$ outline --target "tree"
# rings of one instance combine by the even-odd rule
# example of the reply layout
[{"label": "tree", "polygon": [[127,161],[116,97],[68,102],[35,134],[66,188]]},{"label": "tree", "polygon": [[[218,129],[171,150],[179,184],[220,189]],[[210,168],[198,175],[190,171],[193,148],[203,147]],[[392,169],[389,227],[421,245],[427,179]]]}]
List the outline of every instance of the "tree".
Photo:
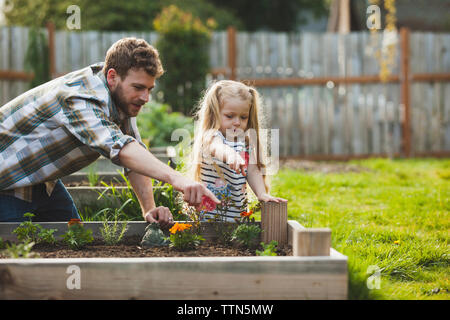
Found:
[{"label": "tree", "polygon": [[250,31],[262,30],[279,31],[296,31],[298,26],[305,23],[306,19],[304,15],[305,11],[312,11],[317,18],[328,14],[328,9],[330,4],[330,0],[263,0],[256,1],[252,0],[229,0],[225,1],[219,0],[209,0],[213,3],[222,8],[226,8],[235,15],[242,21],[245,30]]},{"label": "tree", "polygon": [[241,26],[239,19],[234,15],[225,9],[218,8],[208,0],[135,0],[131,1],[117,0],[98,0],[94,1],[84,0],[9,0],[13,9],[5,13],[6,22],[10,25],[33,26],[44,27],[48,21],[53,21],[57,29],[66,29],[66,22],[68,17],[67,8],[72,5],[76,5],[80,8],[81,16],[81,30],[127,31],[144,31],[153,30],[152,22],[161,11],[163,7],[174,4],[181,9],[192,13],[204,22],[211,18],[217,21],[217,29],[224,29],[231,24]]}]

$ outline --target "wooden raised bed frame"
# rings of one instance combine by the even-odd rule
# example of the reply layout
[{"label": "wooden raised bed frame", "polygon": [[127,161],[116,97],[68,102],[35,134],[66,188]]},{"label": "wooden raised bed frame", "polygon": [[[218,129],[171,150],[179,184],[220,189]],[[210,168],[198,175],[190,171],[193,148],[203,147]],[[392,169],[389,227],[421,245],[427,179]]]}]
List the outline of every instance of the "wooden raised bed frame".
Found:
[{"label": "wooden raised bed frame", "polygon": [[[175,257],[149,258],[72,258],[0,259],[0,299],[168,299],[172,300],[185,299],[259,300],[270,299],[284,300],[317,299],[347,299],[347,257],[330,247],[330,229],[306,229],[296,221],[290,220],[285,225],[287,239],[286,243],[293,246],[294,256],[248,257]],[[16,238],[12,232],[20,223],[0,223],[0,235],[4,240]],[[143,235],[147,222],[129,222],[127,235]],[[67,284],[72,274],[73,266],[79,267],[80,288],[69,289]],[[57,229],[56,236],[65,233],[67,225],[64,221],[51,223],[40,223],[43,227]],[[101,222],[85,222],[85,226],[92,229],[94,237],[100,237]],[[207,240],[214,240],[213,223],[206,223],[203,235]],[[268,231],[276,237],[284,233]],[[263,210],[261,225],[265,224]]]}]

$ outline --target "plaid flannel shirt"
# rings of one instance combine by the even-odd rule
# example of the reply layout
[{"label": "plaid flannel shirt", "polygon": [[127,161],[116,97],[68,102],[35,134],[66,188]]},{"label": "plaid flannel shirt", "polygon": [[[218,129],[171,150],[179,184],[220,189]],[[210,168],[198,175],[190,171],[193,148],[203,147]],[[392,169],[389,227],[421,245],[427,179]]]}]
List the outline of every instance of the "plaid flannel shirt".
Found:
[{"label": "plaid flannel shirt", "polygon": [[32,186],[45,182],[47,192],[50,196],[57,179],[75,172],[95,161],[101,154],[116,164],[121,165],[118,155],[121,149],[130,142],[137,141],[145,147],[140,138],[135,118],[126,117],[113,103],[102,69],[104,63],[98,63],[48,82],[21,95],[0,108],[0,193],[12,195],[26,201],[32,201]]}]

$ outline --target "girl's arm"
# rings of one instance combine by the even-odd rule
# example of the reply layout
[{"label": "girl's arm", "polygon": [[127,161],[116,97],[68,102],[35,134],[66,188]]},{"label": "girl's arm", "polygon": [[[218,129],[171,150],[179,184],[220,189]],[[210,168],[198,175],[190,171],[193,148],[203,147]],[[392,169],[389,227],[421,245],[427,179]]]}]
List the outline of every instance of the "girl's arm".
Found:
[{"label": "girl's arm", "polygon": [[219,137],[215,137],[212,141],[210,147],[210,152],[212,156],[216,158],[225,163],[229,164],[231,169],[236,171],[236,173],[242,173],[245,177],[245,162],[242,158],[234,149],[223,143],[222,139]]},{"label": "girl's arm", "polygon": [[257,197],[259,201],[269,202],[267,201],[276,202],[287,202],[287,200],[285,199],[271,196],[266,190],[262,174],[257,165],[255,154],[255,152],[251,152],[250,157],[248,168],[248,172],[247,181],[249,185]]}]

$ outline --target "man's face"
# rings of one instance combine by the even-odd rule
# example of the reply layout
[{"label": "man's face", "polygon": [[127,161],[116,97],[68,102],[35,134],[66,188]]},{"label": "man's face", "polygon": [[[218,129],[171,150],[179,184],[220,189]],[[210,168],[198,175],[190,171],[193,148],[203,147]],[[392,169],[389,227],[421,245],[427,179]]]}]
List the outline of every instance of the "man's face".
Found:
[{"label": "man's face", "polygon": [[149,95],[155,84],[155,78],[142,69],[130,69],[124,79],[121,79],[114,69],[108,69],[107,80],[113,100],[117,107],[130,117],[136,117],[142,108],[143,105],[149,101]]}]

